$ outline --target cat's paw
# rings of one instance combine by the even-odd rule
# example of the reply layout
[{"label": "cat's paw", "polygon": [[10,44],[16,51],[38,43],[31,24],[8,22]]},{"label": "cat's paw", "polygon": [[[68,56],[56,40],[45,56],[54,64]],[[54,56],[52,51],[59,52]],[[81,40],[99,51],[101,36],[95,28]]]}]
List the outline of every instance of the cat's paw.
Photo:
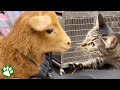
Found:
[{"label": "cat's paw", "polygon": [[74,64],[70,64],[72,63],[68,64],[68,68],[72,70],[76,69],[75,68]]},{"label": "cat's paw", "polygon": [[74,70],[75,69],[79,70],[83,69],[83,65],[80,63],[69,63],[68,66],[69,69]]}]

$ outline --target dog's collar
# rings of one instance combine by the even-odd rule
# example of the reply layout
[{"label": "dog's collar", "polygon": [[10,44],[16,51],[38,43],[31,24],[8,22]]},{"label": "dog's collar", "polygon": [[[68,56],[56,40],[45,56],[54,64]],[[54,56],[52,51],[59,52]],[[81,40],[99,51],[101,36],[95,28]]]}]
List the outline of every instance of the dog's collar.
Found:
[{"label": "dog's collar", "polygon": [[36,65],[38,65],[35,59],[31,54],[25,55],[23,53],[19,53],[25,58],[27,58],[25,59],[31,62]]},{"label": "dog's collar", "polygon": [[32,62],[32,63],[37,65],[35,58],[31,57],[33,56],[29,54],[25,57],[31,62]]}]

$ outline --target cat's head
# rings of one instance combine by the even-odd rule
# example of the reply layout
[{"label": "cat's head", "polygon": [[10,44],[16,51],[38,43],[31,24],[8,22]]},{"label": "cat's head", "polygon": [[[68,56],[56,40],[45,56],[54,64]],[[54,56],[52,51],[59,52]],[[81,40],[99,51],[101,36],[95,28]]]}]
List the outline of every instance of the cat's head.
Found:
[{"label": "cat's head", "polygon": [[96,24],[93,28],[93,29],[90,30],[87,34],[85,40],[84,39],[80,46],[82,48],[86,48],[84,49],[88,51],[86,52],[93,53],[100,56],[103,55],[108,55],[108,50],[110,49],[114,49],[117,44],[118,40],[116,36],[114,31],[113,31],[111,27],[110,28],[104,20],[103,16],[100,14],[99,13],[96,19]]}]

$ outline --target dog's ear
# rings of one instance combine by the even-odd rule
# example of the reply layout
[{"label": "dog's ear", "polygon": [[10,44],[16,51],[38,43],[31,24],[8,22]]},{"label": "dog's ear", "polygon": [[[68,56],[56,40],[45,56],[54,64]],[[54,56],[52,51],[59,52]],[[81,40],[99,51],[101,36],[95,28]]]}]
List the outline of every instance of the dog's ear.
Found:
[{"label": "dog's ear", "polygon": [[46,15],[42,16],[34,16],[30,18],[29,23],[30,27],[37,31],[42,31],[46,29],[52,22],[50,16]]}]

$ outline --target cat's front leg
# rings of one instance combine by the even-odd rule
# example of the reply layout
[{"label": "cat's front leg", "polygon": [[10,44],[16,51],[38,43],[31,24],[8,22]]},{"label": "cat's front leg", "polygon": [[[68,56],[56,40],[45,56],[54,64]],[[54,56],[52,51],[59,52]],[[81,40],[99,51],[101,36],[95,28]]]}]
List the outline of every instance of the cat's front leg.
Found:
[{"label": "cat's front leg", "polygon": [[94,58],[96,59],[92,59],[84,62],[77,63],[79,62],[75,63],[72,63],[68,64],[68,67],[73,70],[78,69],[76,70],[87,69],[95,69],[103,65],[104,61],[102,58]]}]

